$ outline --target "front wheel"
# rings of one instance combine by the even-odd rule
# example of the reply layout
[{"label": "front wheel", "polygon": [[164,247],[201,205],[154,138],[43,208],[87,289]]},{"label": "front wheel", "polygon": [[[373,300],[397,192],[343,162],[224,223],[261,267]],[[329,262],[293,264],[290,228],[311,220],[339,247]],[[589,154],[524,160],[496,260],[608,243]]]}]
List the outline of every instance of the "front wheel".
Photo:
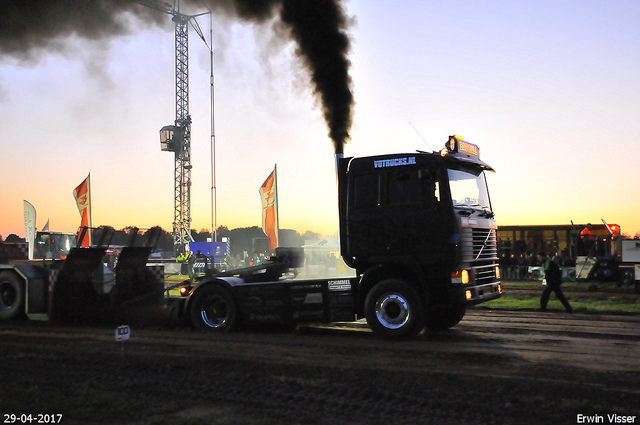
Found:
[{"label": "front wheel", "polygon": [[21,316],[24,311],[25,299],[25,295],[24,282],[15,274],[9,271],[0,272],[0,320],[10,320],[15,318]]},{"label": "front wheel", "polygon": [[368,294],[365,301],[365,314],[367,322],[373,332],[385,338],[392,339],[399,339],[408,338],[416,335],[424,328],[423,307],[419,295],[410,285],[400,279],[386,279],[375,285]]},{"label": "front wheel", "polygon": [[227,332],[233,329],[236,323],[237,317],[237,308],[235,300],[229,291],[219,285],[211,284],[195,293],[194,297],[190,310],[190,316],[192,324],[196,329],[223,332]]}]

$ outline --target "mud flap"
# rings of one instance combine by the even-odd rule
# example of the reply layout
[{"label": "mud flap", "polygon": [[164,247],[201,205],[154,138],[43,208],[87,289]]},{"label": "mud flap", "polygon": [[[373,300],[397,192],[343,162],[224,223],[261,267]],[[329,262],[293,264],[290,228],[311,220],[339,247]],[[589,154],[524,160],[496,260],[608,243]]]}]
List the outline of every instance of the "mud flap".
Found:
[{"label": "mud flap", "polygon": [[164,289],[163,273],[155,273],[146,266],[148,258],[152,251],[151,247],[124,247],[119,255],[115,270],[116,278],[116,283],[109,295],[111,307],[118,322],[125,321],[134,321],[144,320],[146,315],[153,316],[155,312],[160,311],[162,305]]},{"label": "mud flap", "polygon": [[49,311],[52,319],[59,319],[65,322],[80,323],[88,322],[92,323],[104,321],[108,306],[108,297],[98,294],[93,285],[93,275],[100,266],[105,252],[105,248],[73,248],[60,268],[54,283],[50,288]]}]

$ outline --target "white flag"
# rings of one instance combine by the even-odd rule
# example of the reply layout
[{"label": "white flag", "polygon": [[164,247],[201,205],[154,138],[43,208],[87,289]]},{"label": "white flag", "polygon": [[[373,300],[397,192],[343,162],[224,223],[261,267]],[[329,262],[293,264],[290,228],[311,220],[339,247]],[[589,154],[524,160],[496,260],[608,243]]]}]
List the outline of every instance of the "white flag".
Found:
[{"label": "white flag", "polygon": [[25,239],[29,245],[29,251],[28,256],[29,260],[33,260],[34,249],[35,231],[36,215],[36,211],[33,205],[28,202],[29,201],[24,200],[24,215],[25,235]]}]

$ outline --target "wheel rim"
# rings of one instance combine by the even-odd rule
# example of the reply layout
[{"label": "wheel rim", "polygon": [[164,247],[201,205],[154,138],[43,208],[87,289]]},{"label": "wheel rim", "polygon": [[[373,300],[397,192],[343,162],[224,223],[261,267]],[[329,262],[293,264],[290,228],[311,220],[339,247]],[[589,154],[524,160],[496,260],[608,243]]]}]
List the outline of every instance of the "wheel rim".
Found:
[{"label": "wheel rim", "polygon": [[378,302],[376,304],[376,315],[379,323],[388,329],[397,329],[403,327],[410,319],[410,312],[409,305],[406,299],[401,295],[393,293],[388,293],[379,298]]},{"label": "wheel rim", "polygon": [[17,294],[15,288],[8,282],[0,282],[0,308],[4,309],[13,307],[16,302]]},{"label": "wheel rim", "polygon": [[223,326],[228,320],[228,307],[225,299],[217,295],[213,295],[208,297],[202,302],[200,314],[203,321],[206,325],[212,328],[217,328]]}]

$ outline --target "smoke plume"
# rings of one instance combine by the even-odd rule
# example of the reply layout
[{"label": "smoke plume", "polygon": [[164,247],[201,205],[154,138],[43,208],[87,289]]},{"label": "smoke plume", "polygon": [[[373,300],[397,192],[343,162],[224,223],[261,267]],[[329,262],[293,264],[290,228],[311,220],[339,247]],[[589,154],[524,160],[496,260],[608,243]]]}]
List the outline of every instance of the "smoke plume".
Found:
[{"label": "smoke plume", "polygon": [[0,55],[13,57],[22,62],[33,62],[46,53],[64,51],[63,39],[74,36],[91,40],[105,40],[132,33],[136,28],[131,26],[131,21],[127,19],[126,12],[139,17],[141,22],[148,22],[152,24],[159,24],[166,18],[157,12],[126,0],[104,0],[88,1],[66,0],[4,0],[0,5]]},{"label": "smoke plume", "polygon": [[[344,145],[350,138],[354,103],[348,55],[350,51],[349,22],[341,0],[185,0],[182,5],[198,9],[204,3],[215,13],[221,13],[248,22],[262,23],[279,16],[284,31],[297,45],[296,53],[309,72],[314,92],[322,106],[322,110],[336,153],[343,152]],[[0,6],[0,57],[10,57],[24,63],[35,63],[44,53],[59,52],[65,49],[64,40],[73,36],[85,39],[107,41],[115,37],[131,34],[140,27],[140,23],[168,28],[171,23],[167,16],[156,10],[140,5],[131,0],[4,0]]]}]

